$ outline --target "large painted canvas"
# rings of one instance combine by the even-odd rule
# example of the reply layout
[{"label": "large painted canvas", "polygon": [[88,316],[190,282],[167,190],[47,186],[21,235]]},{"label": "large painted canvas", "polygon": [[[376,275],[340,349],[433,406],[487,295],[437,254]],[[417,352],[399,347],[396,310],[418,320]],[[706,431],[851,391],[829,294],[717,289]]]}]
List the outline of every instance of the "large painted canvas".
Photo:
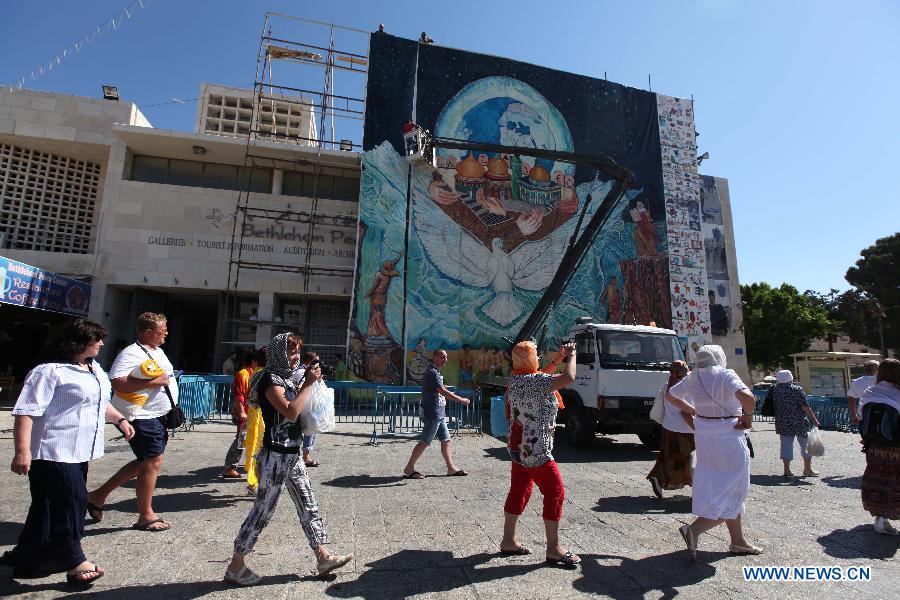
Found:
[{"label": "large painted canvas", "polygon": [[[672,326],[666,214],[656,94],[608,82],[505,59],[419,43],[377,32],[371,38],[359,219],[358,258],[348,346],[349,365],[358,376],[370,381],[417,382],[432,351],[442,346],[452,354],[448,380],[466,384],[475,373],[508,371],[502,351],[508,347],[503,337],[515,337],[554,276],[586,203],[586,224],[614,183],[586,161],[565,162],[540,156],[541,149],[583,154],[605,153],[633,172],[636,180],[614,210],[539,334],[550,347],[564,340],[577,317],[588,316],[602,322]],[[436,150],[434,164],[409,164],[404,156],[403,125],[411,120],[442,138],[516,148],[508,153],[487,152],[475,147]]]}]

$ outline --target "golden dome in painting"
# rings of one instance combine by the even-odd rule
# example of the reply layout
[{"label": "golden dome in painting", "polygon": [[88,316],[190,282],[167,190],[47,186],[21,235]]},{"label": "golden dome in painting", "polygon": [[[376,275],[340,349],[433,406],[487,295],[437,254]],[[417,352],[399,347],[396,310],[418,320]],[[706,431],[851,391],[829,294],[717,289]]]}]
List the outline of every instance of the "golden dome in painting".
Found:
[{"label": "golden dome in painting", "polygon": [[484,175],[484,170],[481,164],[470,153],[464,160],[460,161],[456,168],[457,176],[468,179],[481,179]]},{"label": "golden dome in painting", "polygon": [[488,175],[496,179],[501,178],[509,178],[509,171],[506,162],[500,158],[492,158],[488,160],[487,169]]},{"label": "golden dome in painting", "polygon": [[529,177],[533,182],[540,183],[546,183],[550,181],[549,172],[545,168],[538,165],[535,165],[529,172]]}]

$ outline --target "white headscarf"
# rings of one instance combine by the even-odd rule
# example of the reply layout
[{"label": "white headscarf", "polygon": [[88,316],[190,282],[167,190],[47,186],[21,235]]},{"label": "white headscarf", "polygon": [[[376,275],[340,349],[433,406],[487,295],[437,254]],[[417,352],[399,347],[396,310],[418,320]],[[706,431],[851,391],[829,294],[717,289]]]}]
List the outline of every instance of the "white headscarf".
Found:
[{"label": "white headscarf", "polygon": [[790,370],[782,370],[777,372],[775,376],[779,384],[780,383],[789,383],[793,382],[793,376]]},{"label": "white headscarf", "polygon": [[696,364],[697,368],[708,368],[717,366],[723,369],[726,367],[726,357],[724,351],[720,345],[704,345],[697,350],[696,357]]}]

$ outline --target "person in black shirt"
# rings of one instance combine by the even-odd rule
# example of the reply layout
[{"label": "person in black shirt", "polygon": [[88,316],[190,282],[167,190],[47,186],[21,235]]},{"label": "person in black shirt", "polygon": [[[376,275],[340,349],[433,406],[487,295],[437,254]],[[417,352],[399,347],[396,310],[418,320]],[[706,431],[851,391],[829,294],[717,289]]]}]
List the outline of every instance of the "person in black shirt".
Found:
[{"label": "person in black shirt", "polygon": [[245,555],[252,551],[261,532],[271,519],[282,491],[287,487],[298,512],[304,532],[316,556],[318,573],[323,576],[348,563],[354,555],[331,555],[326,548],[327,535],[300,452],[303,444],[303,435],[297,420],[310,394],[313,384],[321,379],[321,371],[317,364],[307,369],[305,378],[299,386],[292,381],[291,375],[298,362],[303,343],[300,337],[288,332],[274,337],[268,345],[265,369],[254,375],[250,387],[250,396],[256,396],[265,426],[262,449],[257,456],[259,475],[259,486],[253,507],[241,527],[234,544],[234,554],[224,576],[226,582],[236,585],[247,586],[258,584],[263,580],[244,565]]}]

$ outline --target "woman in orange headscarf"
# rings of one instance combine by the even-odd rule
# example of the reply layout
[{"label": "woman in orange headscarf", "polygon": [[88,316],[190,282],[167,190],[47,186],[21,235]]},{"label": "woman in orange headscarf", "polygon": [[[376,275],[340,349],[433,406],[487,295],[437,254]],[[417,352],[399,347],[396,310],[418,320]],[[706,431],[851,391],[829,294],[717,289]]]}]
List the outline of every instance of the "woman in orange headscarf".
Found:
[{"label": "woman in orange headscarf", "polygon": [[[512,368],[507,394],[510,423],[508,449],[512,462],[510,487],[504,508],[505,517],[503,536],[500,546],[501,553],[508,555],[526,555],[532,552],[516,540],[516,527],[518,519],[528,502],[535,482],[544,497],[543,516],[546,535],[546,559],[549,563],[573,569],[581,560],[578,556],[564,549],[559,542],[558,529],[565,492],[561,476],[552,455],[553,435],[557,412],[562,400],[556,390],[573,382],[575,377],[574,345],[568,344],[560,347],[555,361],[548,366],[547,372],[538,370],[538,358],[535,343],[526,341],[516,344],[512,351]],[[562,360],[566,363],[564,373],[553,375],[555,368]]]}]

